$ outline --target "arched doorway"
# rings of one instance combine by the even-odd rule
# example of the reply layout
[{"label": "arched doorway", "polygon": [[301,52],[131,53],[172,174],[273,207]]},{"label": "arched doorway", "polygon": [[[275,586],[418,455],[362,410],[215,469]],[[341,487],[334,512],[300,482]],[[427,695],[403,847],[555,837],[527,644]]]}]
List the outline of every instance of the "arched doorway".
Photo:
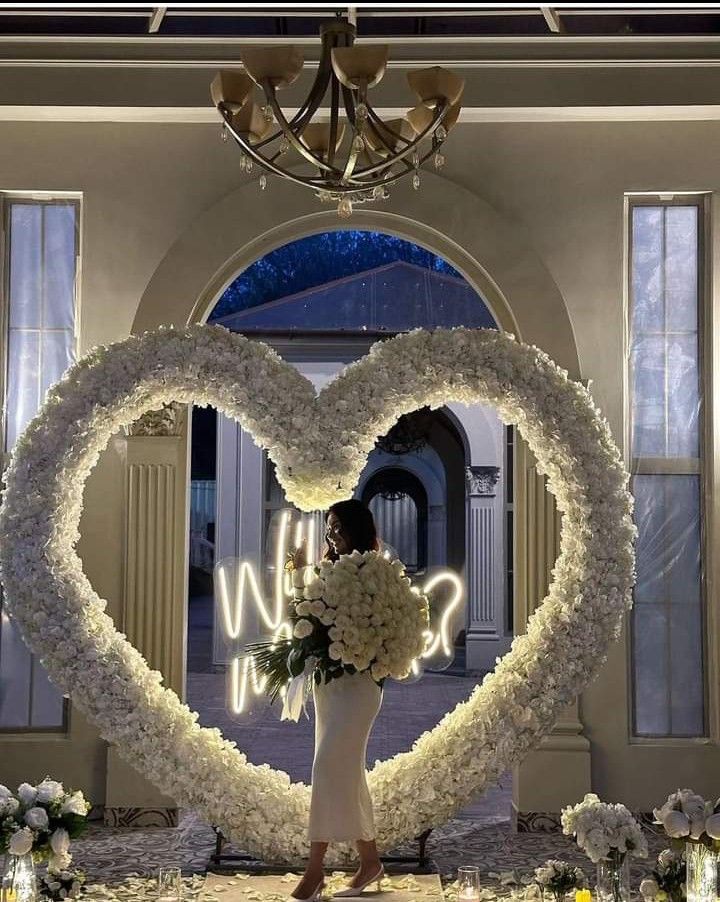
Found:
[{"label": "arched doorway", "polygon": [[[319,388],[346,364],[364,355],[373,342],[409,329],[459,326],[497,328],[494,318],[474,287],[446,260],[413,243],[385,233],[348,229],[312,235],[270,252],[242,272],[222,295],[208,320],[271,344]],[[452,410],[421,411],[403,418],[373,450],[355,493],[373,506],[385,537],[419,576],[449,567],[466,579],[471,569],[468,510],[471,503],[467,475],[469,468],[483,464],[501,470],[502,427],[492,411],[454,405]],[[190,541],[198,556],[206,552],[210,534],[214,536],[214,561],[233,556],[252,561],[270,586],[274,578],[273,523],[279,511],[288,506],[268,458],[236,424],[221,417],[217,422],[216,507],[214,524],[201,509],[190,514],[197,533]],[[385,757],[410,746],[420,732],[435,725],[445,711],[466,696],[486,668],[465,660],[465,638],[474,635],[488,646],[481,666],[503,653],[506,634],[473,633],[472,604],[468,603],[455,632],[462,643],[453,673],[425,677],[420,688],[396,684],[387,691],[388,723],[378,731],[376,757]],[[311,735],[306,751],[296,747],[293,761],[274,758],[278,746],[255,748],[247,733],[247,723],[231,724],[221,710],[225,647],[216,630],[213,637],[206,630],[211,617],[206,596],[204,618],[198,615],[204,601],[190,598],[190,623],[204,628],[205,662],[197,654],[188,656],[187,703],[200,711],[201,720],[221,726],[225,735],[242,734],[243,748],[253,761],[278,764],[303,780],[311,758]],[[495,556],[501,563],[506,553],[501,509],[497,511]],[[392,715],[392,695],[403,711],[415,708],[420,720]],[[195,479],[191,497],[205,504],[207,489]],[[194,418],[193,445],[200,461],[200,419]],[[501,565],[499,582],[491,588],[501,606],[505,603]],[[190,633],[188,648],[197,650],[204,644]],[[442,692],[432,692],[432,679],[442,684]],[[506,622],[504,609],[497,611],[497,623]],[[205,578],[210,578],[210,561],[205,560]],[[253,714],[253,724],[265,715]]]}]

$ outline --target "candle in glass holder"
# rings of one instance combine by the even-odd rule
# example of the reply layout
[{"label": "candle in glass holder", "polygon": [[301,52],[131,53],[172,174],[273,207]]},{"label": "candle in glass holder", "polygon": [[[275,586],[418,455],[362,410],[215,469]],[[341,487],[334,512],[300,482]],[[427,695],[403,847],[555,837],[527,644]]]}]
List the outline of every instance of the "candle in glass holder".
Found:
[{"label": "candle in glass holder", "polygon": [[479,868],[474,866],[461,866],[458,870],[458,902],[479,902],[480,894]]}]

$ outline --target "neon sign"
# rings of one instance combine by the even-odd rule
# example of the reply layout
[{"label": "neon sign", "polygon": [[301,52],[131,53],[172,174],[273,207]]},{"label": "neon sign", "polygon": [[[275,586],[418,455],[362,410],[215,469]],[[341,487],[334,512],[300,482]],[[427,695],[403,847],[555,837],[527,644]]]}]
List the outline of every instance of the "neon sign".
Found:
[{"label": "neon sign", "polygon": [[[291,638],[291,625],[283,619],[292,593],[291,577],[284,568],[290,536],[293,531],[295,548],[307,536],[309,549],[315,549],[317,539],[316,522],[313,518],[300,516],[293,526],[294,511],[285,510],[280,513],[279,526],[273,549],[274,573],[272,598],[267,601],[256,572],[251,562],[232,557],[221,560],[215,566],[216,623],[228,648],[232,650],[227,673],[227,701],[229,712],[236,717],[248,712],[252,706],[253,697],[264,695],[266,678],[256,672],[253,659],[242,651],[245,645],[257,637],[250,634],[247,621],[248,605],[252,605],[257,615],[257,623],[274,639]],[[461,604],[464,592],[462,580],[453,571],[443,570],[430,576],[421,587],[413,590],[430,596],[442,585],[445,589],[446,598],[433,618],[436,622],[425,634],[426,646],[420,657],[413,662],[412,673],[416,679],[424,670],[444,670],[452,661],[454,654],[451,632],[455,613]]]}]

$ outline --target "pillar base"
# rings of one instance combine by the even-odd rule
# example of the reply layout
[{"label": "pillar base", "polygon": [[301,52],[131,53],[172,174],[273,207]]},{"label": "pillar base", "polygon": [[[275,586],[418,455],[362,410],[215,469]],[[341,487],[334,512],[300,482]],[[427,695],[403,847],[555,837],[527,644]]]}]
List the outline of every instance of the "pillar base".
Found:
[{"label": "pillar base", "polygon": [[551,732],[543,738],[538,748],[531,752],[513,772],[513,819],[517,821],[517,829],[526,832],[527,825],[543,825],[543,831],[549,827],[553,818],[559,819],[562,808],[581,801],[586,793],[591,792],[591,753],[589,740],[582,734],[582,725],[579,720],[577,701],[566,708]]},{"label": "pillar base", "polygon": [[494,670],[497,657],[502,657],[509,651],[512,640],[511,636],[502,636],[496,633],[474,633],[471,628],[467,633],[465,642],[466,656],[466,669],[470,672],[486,672]]}]

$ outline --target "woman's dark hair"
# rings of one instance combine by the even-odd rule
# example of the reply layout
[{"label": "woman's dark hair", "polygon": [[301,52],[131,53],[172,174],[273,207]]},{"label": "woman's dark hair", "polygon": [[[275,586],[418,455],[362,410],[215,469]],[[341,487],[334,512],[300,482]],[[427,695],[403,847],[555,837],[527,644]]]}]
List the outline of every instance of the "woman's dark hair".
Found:
[{"label": "woman's dark hair", "polygon": [[[356,499],[351,499],[333,504],[328,510],[325,518],[326,524],[331,512],[339,519],[343,531],[351,550],[356,550],[361,553],[371,550],[379,550],[380,545],[372,512],[364,503]],[[325,558],[333,561],[339,559],[331,545],[328,544],[325,554]]]}]

